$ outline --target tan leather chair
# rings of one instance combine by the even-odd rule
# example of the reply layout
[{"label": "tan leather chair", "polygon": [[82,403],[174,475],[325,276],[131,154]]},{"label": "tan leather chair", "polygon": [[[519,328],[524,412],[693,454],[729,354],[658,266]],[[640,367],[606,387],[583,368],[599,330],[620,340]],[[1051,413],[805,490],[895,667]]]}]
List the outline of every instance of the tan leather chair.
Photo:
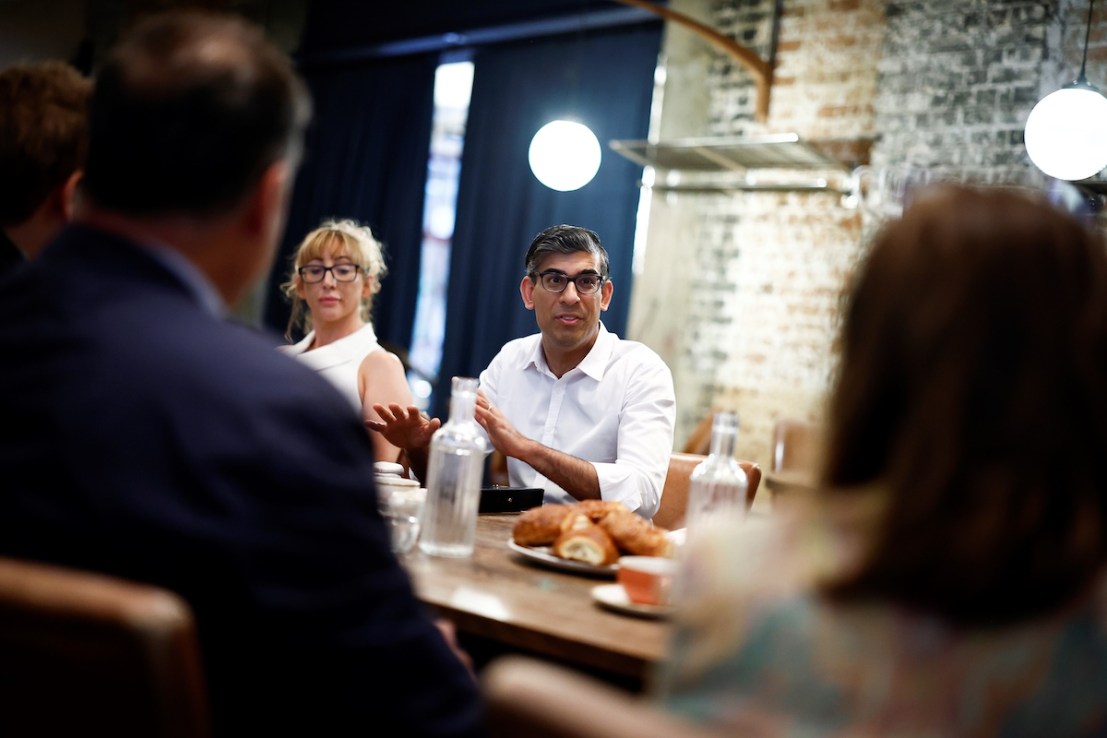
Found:
[{"label": "tan leather chair", "polygon": [[815,489],[821,450],[821,430],[816,424],[789,418],[777,420],[774,426],[772,445],[772,468],[765,476],[765,484],[772,496],[774,510],[778,504],[787,504],[786,500],[798,499],[811,493]]},{"label": "tan leather chair", "polygon": [[706,455],[710,450],[711,439],[714,417],[718,409],[714,408],[706,414],[692,431],[688,437],[683,448],[681,449],[683,453],[692,454],[701,454]]},{"label": "tan leather chair", "polygon": [[[704,455],[681,453],[672,453],[664,485],[659,509],[653,518],[654,524],[668,529],[683,528],[688,502],[691,474],[695,467],[705,459]],[[739,460],[739,464],[747,475],[748,485],[746,498],[747,508],[752,504],[761,481],[761,468],[756,462]]]},{"label": "tan leather chair", "polygon": [[200,738],[209,735],[207,705],[193,620],[189,609],[178,596],[160,589],[86,572],[0,557],[0,736],[111,736],[115,738]]},{"label": "tan leather chair", "polygon": [[772,449],[773,453],[772,472],[793,471],[801,471],[814,474],[818,463],[820,436],[819,427],[815,424],[790,418],[784,418],[777,421],[774,425]]},{"label": "tan leather chair", "polygon": [[488,482],[490,485],[509,486],[509,479],[507,463],[507,457],[501,452],[495,449],[489,454],[488,467]]},{"label": "tan leather chair", "polygon": [[521,656],[507,656],[492,662],[482,673],[481,682],[486,705],[491,738],[721,738],[721,734],[714,733],[663,711],[660,707],[587,676],[552,664]]}]

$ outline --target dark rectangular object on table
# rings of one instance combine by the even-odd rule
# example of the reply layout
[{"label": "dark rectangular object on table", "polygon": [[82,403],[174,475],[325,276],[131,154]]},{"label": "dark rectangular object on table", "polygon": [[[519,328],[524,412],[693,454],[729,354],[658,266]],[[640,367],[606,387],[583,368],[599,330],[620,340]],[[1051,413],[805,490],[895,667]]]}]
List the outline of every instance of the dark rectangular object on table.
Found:
[{"label": "dark rectangular object on table", "polygon": [[482,487],[479,508],[479,513],[494,513],[519,512],[542,504],[544,493],[542,488],[510,487],[494,486],[490,487]]}]

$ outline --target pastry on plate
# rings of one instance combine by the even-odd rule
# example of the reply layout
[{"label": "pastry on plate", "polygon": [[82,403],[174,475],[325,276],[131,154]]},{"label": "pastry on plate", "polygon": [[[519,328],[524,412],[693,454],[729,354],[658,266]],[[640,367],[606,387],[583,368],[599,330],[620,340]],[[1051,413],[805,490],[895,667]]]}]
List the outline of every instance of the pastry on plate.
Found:
[{"label": "pastry on plate", "polygon": [[579,502],[574,506],[576,510],[584,514],[588,515],[592,522],[598,522],[609,514],[629,512],[629,509],[621,502],[591,499]]},{"label": "pastry on plate", "polygon": [[578,561],[596,566],[608,566],[616,562],[620,554],[610,536],[601,528],[590,523],[587,527],[576,527],[564,532],[555,542],[553,546],[554,554],[564,559]]},{"label": "pastry on plate", "polygon": [[599,524],[611,537],[619,550],[631,555],[654,556],[672,556],[673,546],[666,535],[666,529],[658,527],[629,511],[625,514],[609,514],[602,519]]},{"label": "pastry on plate", "polygon": [[562,533],[562,522],[574,510],[571,506],[559,504],[547,504],[532,508],[522,513],[516,521],[513,530],[513,539],[517,544],[525,546],[540,546],[551,545]]}]

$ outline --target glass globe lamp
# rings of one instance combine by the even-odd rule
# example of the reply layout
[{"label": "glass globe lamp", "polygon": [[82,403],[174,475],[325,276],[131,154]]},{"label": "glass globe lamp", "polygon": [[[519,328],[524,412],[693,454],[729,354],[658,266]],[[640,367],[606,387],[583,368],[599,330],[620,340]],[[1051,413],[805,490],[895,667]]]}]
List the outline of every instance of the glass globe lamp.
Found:
[{"label": "glass globe lamp", "polygon": [[565,120],[555,120],[541,127],[534,136],[529,148],[529,164],[536,178],[547,187],[560,191],[574,191],[584,186],[593,179],[601,164],[601,151],[599,141],[590,129],[581,123]]},{"label": "glass globe lamp", "polygon": [[1107,99],[1093,86],[1084,81],[1079,80],[1047,96],[1037,103],[1027,119],[1024,138],[1027,152],[1032,162],[1047,175],[1063,180],[1080,180],[1093,176],[1107,166]]}]

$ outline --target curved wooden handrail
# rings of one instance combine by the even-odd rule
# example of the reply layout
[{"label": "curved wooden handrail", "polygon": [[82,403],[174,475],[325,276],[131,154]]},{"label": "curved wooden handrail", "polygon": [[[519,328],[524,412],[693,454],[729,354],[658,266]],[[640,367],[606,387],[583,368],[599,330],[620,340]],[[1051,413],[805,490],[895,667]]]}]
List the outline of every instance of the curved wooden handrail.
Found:
[{"label": "curved wooden handrail", "polygon": [[749,48],[720,33],[713,28],[684,14],[646,0],[613,0],[617,2],[646,10],[666,20],[670,20],[685,27],[706,40],[709,44],[722,51],[747,68],[754,77],[757,89],[757,96],[755,114],[758,122],[766,122],[768,115],[770,90],[772,78],[771,65]]}]

